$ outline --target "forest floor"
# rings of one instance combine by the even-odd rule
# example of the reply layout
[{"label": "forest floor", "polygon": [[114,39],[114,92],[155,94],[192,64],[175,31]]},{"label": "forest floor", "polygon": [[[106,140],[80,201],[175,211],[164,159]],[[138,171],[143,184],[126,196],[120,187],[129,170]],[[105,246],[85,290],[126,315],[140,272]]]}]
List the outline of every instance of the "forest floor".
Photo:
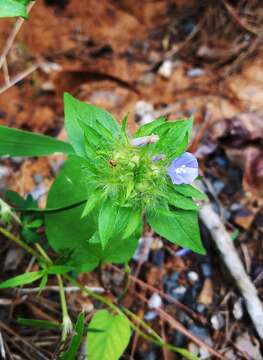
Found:
[{"label": "forest floor", "polygon": [[[38,132],[64,139],[63,116],[63,94],[66,90],[78,98],[107,109],[119,120],[129,112],[128,128],[132,133],[140,124],[161,116],[176,119],[194,116],[194,129],[190,149],[197,156],[210,200],[233,239],[242,261],[263,302],[263,45],[263,8],[259,1],[219,1],[201,2],[193,0],[142,1],[139,5],[130,0],[46,1],[38,0],[30,12],[29,20],[24,22],[9,52],[7,63],[11,81],[28,69],[31,73],[13,86],[9,86],[6,71],[0,75],[0,124]],[[217,358],[206,348],[196,346],[194,339],[198,338],[222,355],[226,359],[263,359],[259,339],[249,318],[242,298],[224,266],[206,228],[201,224],[203,241],[208,251],[207,256],[198,256],[189,252],[184,252],[149,231],[145,233],[132,264],[132,278],[143,280],[141,284],[132,285],[123,302],[147,321],[173,345],[186,348],[204,359]],[[59,342],[59,332],[26,328],[15,323],[18,316],[56,321],[60,319],[59,295],[58,291],[44,291],[41,295],[20,289],[0,292],[0,347],[4,344],[8,359],[51,359]],[[24,196],[30,193],[43,207],[48,189],[63,162],[63,156],[54,155],[47,158],[35,159],[26,158],[2,159],[0,165],[0,193],[8,188],[15,190]],[[36,270],[36,265],[19,249],[0,237],[0,260],[3,278],[17,275],[27,270]],[[157,348],[134,335],[130,346],[123,358],[139,360],[174,359],[175,355],[164,349]],[[82,309],[88,318],[96,306],[86,295],[71,290],[66,296],[73,320]],[[104,281],[113,296],[121,289],[123,275],[116,268],[107,266],[103,270]],[[183,324],[189,333],[185,336],[160,317],[153,304],[162,303],[162,309]],[[16,20],[0,19],[0,49],[3,49]],[[86,285],[100,287],[96,273],[80,275],[81,282]]]}]

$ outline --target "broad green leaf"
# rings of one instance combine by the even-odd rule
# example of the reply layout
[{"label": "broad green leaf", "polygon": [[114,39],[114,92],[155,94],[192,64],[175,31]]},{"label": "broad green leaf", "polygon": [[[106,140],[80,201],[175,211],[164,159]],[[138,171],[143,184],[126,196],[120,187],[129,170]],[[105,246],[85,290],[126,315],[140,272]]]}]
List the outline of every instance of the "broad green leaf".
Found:
[{"label": "broad green leaf", "polygon": [[0,289],[16,287],[17,286],[28,284],[33,282],[39,279],[44,275],[44,271],[42,270],[43,271],[30,272],[20,275],[17,276],[0,283]]},{"label": "broad green leaf", "polygon": [[[109,113],[97,107],[84,102],[82,102],[76,99],[66,92],[64,96],[65,114],[65,125],[68,135],[70,141],[72,145],[75,150],[77,155],[85,157],[86,154],[84,136],[83,123],[96,130],[99,134],[103,126],[114,136],[119,133],[119,128],[117,123]],[[99,123],[102,126],[98,126]],[[103,136],[102,138],[102,144],[103,142]]]},{"label": "broad green leaf", "polygon": [[131,331],[128,319],[123,314],[114,315],[106,310],[99,310],[93,317],[90,323],[88,328],[99,330],[99,332],[88,332],[87,347],[87,356],[89,360],[118,360],[121,356],[125,350],[129,343],[131,335]]},{"label": "broad green leaf", "polygon": [[81,344],[82,339],[84,330],[84,322],[85,318],[84,313],[80,313],[77,320],[76,324],[74,328],[74,333],[75,333],[71,340],[71,342],[68,350],[62,354],[59,358],[59,360],[73,360],[77,359],[78,350]]},{"label": "broad green leaf", "polygon": [[34,327],[42,329],[56,329],[54,328],[61,329],[62,327],[62,325],[58,323],[56,323],[49,321],[45,320],[41,320],[22,318],[18,318],[16,322],[20,325]]},{"label": "broad green leaf", "polygon": [[172,191],[169,191],[166,196],[166,198],[169,204],[177,208],[187,210],[198,210],[198,206],[189,198],[182,195],[176,192],[172,189]]},{"label": "broad green leaf", "polygon": [[205,254],[205,251],[201,242],[198,221],[197,212],[193,211],[183,210],[178,209],[171,211],[164,209],[158,209],[158,211],[147,213],[147,220],[150,225],[155,232],[170,241],[182,247],[190,249],[200,254]]},{"label": "broad green leaf", "polygon": [[0,17],[13,17],[20,16],[24,18],[27,18],[27,9],[26,7],[28,3],[29,5],[30,0],[26,0],[22,1],[16,0],[0,0]]},{"label": "broad green leaf", "polygon": [[87,241],[92,235],[96,229],[96,224],[92,221],[92,217],[88,216],[81,220],[81,215],[84,209],[86,201],[89,196],[89,188],[86,175],[82,170],[86,163],[86,160],[78,157],[71,157],[65,164],[53,183],[48,195],[47,206],[49,208],[54,208],[65,207],[73,203],[84,201],[81,205],[62,211],[45,214],[46,230],[50,245],[57,251],[65,249],[74,249]]},{"label": "broad green leaf", "polygon": [[191,197],[191,198],[203,200],[207,200],[207,195],[195,187],[191,185],[186,184],[182,184],[180,185],[173,185],[173,189],[177,192],[187,197]]},{"label": "broad green leaf", "polygon": [[35,133],[7,127],[3,126],[0,126],[0,156],[8,155],[11,156],[46,156],[50,154],[57,153],[73,154],[74,152],[72,146],[69,144],[51,137]]}]

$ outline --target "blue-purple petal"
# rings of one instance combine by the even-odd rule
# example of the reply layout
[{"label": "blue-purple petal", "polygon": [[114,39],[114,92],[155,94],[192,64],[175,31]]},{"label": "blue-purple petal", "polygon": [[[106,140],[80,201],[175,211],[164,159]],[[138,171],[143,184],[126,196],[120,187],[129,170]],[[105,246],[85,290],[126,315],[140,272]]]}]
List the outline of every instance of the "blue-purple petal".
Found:
[{"label": "blue-purple petal", "polygon": [[198,174],[198,164],[197,160],[194,155],[188,152],[186,152],[181,156],[173,160],[167,171],[167,172],[171,179],[173,184],[179,185],[180,184],[190,184],[197,178]]}]

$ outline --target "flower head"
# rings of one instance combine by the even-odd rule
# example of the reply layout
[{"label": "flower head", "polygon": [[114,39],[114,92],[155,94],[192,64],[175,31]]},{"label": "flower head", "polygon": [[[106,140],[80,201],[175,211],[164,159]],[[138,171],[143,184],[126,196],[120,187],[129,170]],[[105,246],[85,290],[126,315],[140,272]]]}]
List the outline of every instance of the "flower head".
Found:
[{"label": "flower head", "polygon": [[194,155],[186,151],[183,155],[173,160],[167,171],[167,172],[171,179],[173,184],[179,185],[180,184],[189,184],[193,182],[196,178],[198,175],[198,164],[197,160]]}]

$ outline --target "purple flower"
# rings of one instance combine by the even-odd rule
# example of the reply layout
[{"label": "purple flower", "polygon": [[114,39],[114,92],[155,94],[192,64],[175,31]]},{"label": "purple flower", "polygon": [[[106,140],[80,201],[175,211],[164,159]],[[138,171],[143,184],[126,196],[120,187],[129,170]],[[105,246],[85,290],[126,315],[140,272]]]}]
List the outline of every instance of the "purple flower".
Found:
[{"label": "purple flower", "polygon": [[167,172],[171,179],[173,184],[179,185],[180,184],[189,184],[193,182],[196,178],[198,175],[198,164],[197,160],[194,155],[186,151],[183,155],[173,160],[167,171]]}]

